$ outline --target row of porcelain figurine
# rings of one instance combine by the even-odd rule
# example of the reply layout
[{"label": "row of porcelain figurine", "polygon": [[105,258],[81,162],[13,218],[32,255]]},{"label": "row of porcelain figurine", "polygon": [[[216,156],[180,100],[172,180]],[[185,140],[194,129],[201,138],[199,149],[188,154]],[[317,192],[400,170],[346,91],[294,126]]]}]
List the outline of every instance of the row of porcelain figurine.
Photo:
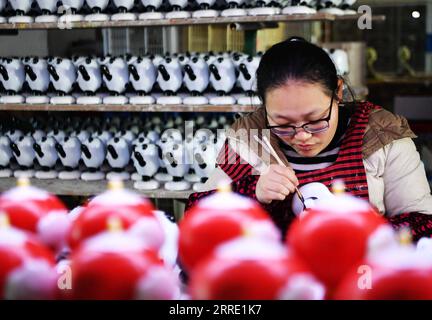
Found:
[{"label": "row of porcelain figurine", "polygon": [[[256,96],[256,71],[260,63],[261,53],[253,56],[237,52],[205,53],[193,53],[137,56],[132,55],[95,57],[76,56],[70,59],[57,57],[40,58],[40,57],[0,58],[0,83],[5,93],[0,99],[0,103],[21,103],[38,104],[42,103],[63,104],[154,104],[177,104],[200,105],[206,104],[221,105],[239,104],[243,105],[260,104],[260,100]],[[341,75],[349,73],[348,54],[339,48],[328,51]],[[29,90],[24,88],[25,83]]]},{"label": "row of porcelain figurine", "polygon": [[[357,0],[294,0],[288,6],[279,0],[198,0],[194,2],[186,0],[141,0],[138,6],[135,0],[113,0],[112,3],[108,0],[62,0],[60,3],[56,0],[0,0],[0,24],[5,23],[59,22],[96,21],[125,21],[159,19],[207,18],[221,16],[230,17],[252,15],[295,14],[314,14],[318,12],[326,12],[337,15],[352,14],[357,13],[350,8]],[[31,13],[33,7],[38,7],[35,19]],[[9,18],[1,16],[3,11],[3,15],[9,15]]]},{"label": "row of porcelain figurine", "polygon": [[[88,181],[111,179],[133,180],[137,189],[150,190],[162,188],[169,190],[199,190],[214,169],[217,154],[225,140],[225,129],[232,120],[223,115],[210,118],[199,117],[192,121],[185,121],[179,116],[174,118],[164,119],[157,116],[145,119],[121,120],[108,117],[102,120],[77,121],[74,127],[57,124],[46,126],[39,120],[35,120],[29,126],[36,129],[30,132],[16,129],[3,130],[0,134],[0,177],[11,176],[44,179],[80,179]],[[129,128],[123,130],[118,128]]]}]

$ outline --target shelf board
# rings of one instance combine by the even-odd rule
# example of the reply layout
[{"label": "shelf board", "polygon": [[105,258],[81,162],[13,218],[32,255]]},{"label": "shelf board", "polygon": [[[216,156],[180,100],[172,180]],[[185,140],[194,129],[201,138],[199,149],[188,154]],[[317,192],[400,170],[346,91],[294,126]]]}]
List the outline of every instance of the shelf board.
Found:
[{"label": "shelf board", "polygon": [[251,112],[256,110],[259,106],[243,105],[163,105],[154,104],[148,105],[138,105],[126,104],[122,105],[110,104],[84,105],[76,104],[66,105],[44,104],[0,104],[0,111],[74,111],[97,112]]},{"label": "shelf board", "polygon": [[[194,105],[178,104],[172,105],[150,104],[69,104],[28,104],[24,103],[16,104],[0,104],[0,111],[56,111],[97,112],[253,112],[261,106],[259,105],[212,105],[208,104],[204,105]],[[364,98],[368,95],[369,91],[366,86],[360,86],[356,87],[350,87],[358,98]]]},{"label": "shelf board", "polygon": [[[249,16],[229,17],[199,18],[168,19],[148,20],[122,21],[111,21],[93,22],[85,21],[68,23],[68,28],[66,29],[64,25],[60,25],[56,22],[44,23],[39,22],[27,23],[0,23],[0,30],[36,30],[57,29],[61,30],[75,29],[104,28],[133,27],[146,27],[169,26],[203,25],[216,24],[247,23],[282,22],[302,22],[325,21],[345,21],[356,20],[363,15],[359,14],[347,15],[334,15],[327,13],[319,13],[315,14],[299,14],[289,15],[285,14],[273,15]],[[375,15],[371,18],[375,21],[385,21],[385,15]]]},{"label": "shelf board", "polygon": [[[46,180],[34,179],[30,179],[32,185],[57,195],[68,196],[82,196],[87,197],[99,194],[105,191],[108,183],[106,180],[96,181],[68,180],[50,179]],[[133,181],[125,181],[124,184],[126,188],[133,190],[137,193],[144,195],[150,198],[159,199],[186,199],[195,191],[190,190],[186,191],[169,191],[164,189],[160,189],[149,191],[144,191],[133,189]],[[10,189],[16,186],[16,178],[0,178],[0,193]]]},{"label": "shelf board", "polygon": [[[334,15],[323,13],[316,14],[305,14],[285,15],[283,14],[277,15],[248,16],[230,17],[200,18],[172,19],[148,20],[122,21],[114,21],[92,22],[85,21],[79,22],[70,22],[69,24],[72,29],[83,28],[104,28],[127,27],[140,27],[163,26],[199,25],[218,24],[245,23],[274,22],[283,22],[332,21],[336,19]],[[47,23],[6,23],[0,24],[0,30],[7,30],[50,29],[60,29],[57,22]],[[350,16],[348,19],[354,18]]]},{"label": "shelf board", "polygon": [[[335,15],[333,21],[343,21],[356,20],[364,15],[362,14],[355,14],[351,15]],[[384,15],[372,15],[372,21],[380,22],[385,21],[386,21],[386,16]]]}]

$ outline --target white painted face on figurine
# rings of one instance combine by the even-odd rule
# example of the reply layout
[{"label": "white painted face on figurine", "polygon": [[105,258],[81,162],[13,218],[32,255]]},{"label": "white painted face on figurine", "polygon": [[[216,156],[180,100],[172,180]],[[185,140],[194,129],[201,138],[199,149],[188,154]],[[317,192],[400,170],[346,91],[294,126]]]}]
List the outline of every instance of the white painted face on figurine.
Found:
[{"label": "white painted face on figurine", "polygon": [[16,142],[20,137],[24,136],[23,132],[21,130],[15,129],[9,130],[6,134],[10,139],[12,142]]},{"label": "white painted face on figurine", "polygon": [[115,58],[113,57],[105,64],[101,65],[101,70],[103,81],[110,92],[114,93],[119,94],[123,93],[126,89],[126,87],[129,82],[129,73],[128,66],[124,59],[119,57]]},{"label": "white painted face on figurine", "polygon": [[243,59],[239,66],[239,75],[238,79],[240,86],[244,91],[248,91],[255,92],[256,90],[256,72],[258,68],[261,58],[259,57],[254,57],[250,56],[244,59]]},{"label": "white painted face on figurine", "polygon": [[13,155],[11,147],[11,141],[9,137],[5,135],[1,135],[3,136],[0,136],[0,167],[6,167],[9,165],[11,158],[12,160]]},{"label": "white painted face on figurine", "polygon": [[97,138],[101,140],[106,146],[109,140],[110,141],[113,137],[113,136],[110,131],[104,130],[101,130],[94,132],[92,135],[93,138]]},{"label": "white painted face on figurine", "polygon": [[82,158],[85,164],[88,168],[92,168],[96,169],[100,167],[103,163],[105,159],[106,155],[106,147],[104,143],[100,139],[91,137],[81,145],[82,154]]},{"label": "white painted face on figurine", "polygon": [[108,55],[95,57],[97,62],[100,66],[108,64],[109,60],[113,57],[109,54]]},{"label": "white painted face on figurine", "polygon": [[58,156],[56,148],[56,144],[57,142],[54,137],[44,137],[39,141],[34,144],[34,148],[38,162],[41,166],[51,168],[55,166],[57,162]]},{"label": "white painted face on figurine", "polygon": [[188,63],[184,65],[185,74],[184,77],[184,82],[187,88],[190,92],[194,92],[201,93],[207,89],[210,79],[210,75],[208,66],[204,59],[197,57],[193,57]]},{"label": "white painted face on figurine", "polygon": [[169,57],[162,60],[158,66],[158,74],[157,81],[162,91],[170,93],[176,93],[180,88],[183,82],[183,78],[182,67],[177,58],[171,58]]},{"label": "white painted face on figurine", "polygon": [[121,130],[114,136],[119,137],[120,137],[126,140],[129,145],[131,145],[136,138],[136,135],[130,130]]},{"label": "white painted face on figurine", "polygon": [[24,67],[26,75],[26,80],[31,90],[43,93],[47,91],[50,81],[50,76],[48,70],[48,65],[45,59],[42,59],[35,57],[28,63]]},{"label": "white painted face on figurine", "polygon": [[302,0],[298,1],[300,5],[314,6],[317,2],[317,0]]},{"label": "white painted face on figurine", "polygon": [[50,131],[47,134],[47,136],[51,136],[54,137],[57,142],[62,142],[66,136],[66,133],[62,130],[55,129]]},{"label": "white painted face on figurine", "polygon": [[129,79],[135,91],[142,92],[146,93],[146,94],[151,92],[156,81],[158,73],[156,68],[151,59],[147,57],[138,57],[134,62],[129,64],[128,69],[129,67]]},{"label": "white painted face on figurine", "polygon": [[97,12],[99,13],[103,11],[108,6],[109,0],[86,0],[86,2],[93,12]]},{"label": "white painted face on figurine", "polygon": [[60,143],[56,143],[56,149],[59,157],[64,167],[74,168],[78,167],[81,156],[81,142],[79,138],[75,136],[67,137]]},{"label": "white painted face on figurine", "polygon": [[80,130],[79,132],[75,132],[73,135],[77,137],[80,141],[82,143],[86,141],[91,135],[90,134],[87,130]]},{"label": "white painted face on figurine", "polygon": [[25,14],[29,12],[33,1],[31,0],[9,0],[9,2],[13,10],[22,12]]},{"label": "white painted face on figurine", "polygon": [[72,63],[77,67],[84,61],[89,57],[81,56],[75,56],[77,55],[71,57],[71,59]]},{"label": "white painted face on figurine", "polygon": [[196,1],[198,5],[199,5],[201,10],[206,10],[211,8],[209,7],[212,7],[216,1],[217,0],[198,0]]},{"label": "white painted face on figurine", "polygon": [[246,57],[248,56],[242,53],[237,53],[237,52],[232,54],[231,59],[234,64],[236,67],[238,69],[240,65]]},{"label": "white painted face on figurine", "polygon": [[[68,10],[67,8],[69,8],[73,11],[79,11],[82,7],[84,3],[84,0],[62,0],[62,3],[64,7]],[[70,12],[72,13],[74,12]]]},{"label": "white painted face on figurine", "polygon": [[203,178],[208,178],[213,171],[216,167],[216,155],[217,157],[216,149],[216,145],[212,143],[206,143],[199,145],[194,149],[193,166],[196,174]]},{"label": "white painted face on figurine", "polygon": [[202,54],[202,56],[201,56],[207,64],[209,66],[213,63],[215,62],[218,57],[219,56],[216,56],[213,52],[209,52],[209,53]]},{"label": "white painted face on figurine", "polygon": [[36,0],[37,3],[43,14],[46,14],[57,13],[57,0]]},{"label": "white painted face on figurine", "polygon": [[353,5],[358,1],[356,0],[343,0],[342,7],[344,9],[346,9],[352,6]]},{"label": "white painted face on figurine", "polygon": [[79,63],[78,68],[78,75],[77,79],[78,85],[82,91],[90,93],[94,93],[99,90],[102,84],[102,77],[101,73],[100,66],[96,59],[86,58]]},{"label": "white painted face on figurine", "polygon": [[152,143],[143,143],[135,146],[132,157],[134,165],[139,175],[143,177],[152,177],[158,172],[160,165],[160,160],[159,156],[160,152],[160,148],[156,145]]},{"label": "white painted face on figurine", "polygon": [[127,12],[132,9],[134,4],[134,0],[113,0],[115,6],[118,8],[119,12]]},{"label": "white painted face on figurine", "polygon": [[128,65],[135,62],[139,57],[135,55],[127,54],[126,54],[122,56],[125,61]]},{"label": "white painted face on figurine", "polygon": [[210,143],[209,142],[214,140],[214,135],[212,131],[208,129],[200,129],[196,131],[194,137],[194,143],[195,147],[198,145],[206,143]]},{"label": "white painted face on figurine", "polygon": [[187,6],[188,2],[187,0],[168,0],[169,4],[173,7],[174,10],[179,10],[183,9]]},{"label": "white painted face on figurine", "polygon": [[132,146],[132,150],[137,146],[141,144],[145,144],[152,143],[145,135],[145,133],[140,133],[137,137],[132,143],[131,148]]},{"label": "white painted face on figurine", "polygon": [[323,2],[322,0],[322,5],[323,5],[327,8],[334,7],[338,7],[342,4],[343,0],[324,0]]},{"label": "white painted face on figurine", "polygon": [[54,58],[52,62],[48,66],[48,71],[50,75],[50,80],[56,90],[60,92],[66,93],[70,93],[77,78],[77,71],[75,66],[71,60],[69,59],[58,58]]},{"label": "white painted face on figurine", "polygon": [[315,182],[316,183],[310,183],[302,186],[299,189],[304,198],[304,205],[295,193],[292,204],[292,208],[294,213],[298,215],[304,210],[304,206],[309,209],[312,208],[321,202],[335,197],[330,191],[324,184]]},{"label": "white painted face on figurine", "polygon": [[148,11],[152,12],[153,11],[157,11],[157,9],[159,9],[162,4],[163,1],[161,0],[141,0],[141,1],[143,5],[147,10]]},{"label": "white painted face on figurine", "polygon": [[110,140],[107,145],[107,158],[109,165],[113,168],[124,168],[129,164],[131,153],[130,144],[123,138],[119,138],[117,137]]},{"label": "white painted face on figurine", "polygon": [[160,136],[156,131],[152,130],[148,132],[146,136],[152,143],[157,143],[158,140],[159,142]]},{"label": "white painted face on figurine", "polygon": [[169,142],[173,141],[178,143],[182,143],[183,139],[181,132],[177,129],[167,129],[169,130],[165,130],[160,139],[160,143],[163,145],[164,145]]},{"label": "white painted face on figurine", "polygon": [[152,61],[156,68],[158,67],[160,63],[164,60],[164,57],[161,55],[157,54],[153,56],[150,56],[150,59],[152,59]]},{"label": "white painted face on figurine", "polygon": [[188,173],[190,166],[190,159],[187,158],[187,153],[183,145],[183,143],[179,143],[174,141],[170,141],[164,146],[163,150],[163,160],[167,169],[168,173],[174,177],[184,177],[184,175]]},{"label": "white painted face on figurine", "polygon": [[14,156],[19,165],[25,167],[32,167],[34,163],[35,157],[35,152],[33,148],[34,143],[35,143],[34,139],[30,136],[21,136],[17,141],[12,143],[11,146]]},{"label": "white painted face on figurine", "polygon": [[25,80],[25,72],[23,63],[18,59],[5,58],[0,64],[0,80],[5,90],[10,91],[14,93],[18,93],[21,91],[23,84]]},{"label": "white painted face on figurine", "polygon": [[210,81],[214,89],[219,92],[228,93],[232,90],[237,79],[235,66],[232,61],[228,58],[218,57],[213,63],[209,65],[210,75]]}]

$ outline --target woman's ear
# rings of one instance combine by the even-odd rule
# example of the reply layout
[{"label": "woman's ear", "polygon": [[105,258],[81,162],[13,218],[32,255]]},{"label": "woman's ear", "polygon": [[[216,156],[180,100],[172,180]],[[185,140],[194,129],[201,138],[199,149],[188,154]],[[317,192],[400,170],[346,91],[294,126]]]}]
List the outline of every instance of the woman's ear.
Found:
[{"label": "woman's ear", "polygon": [[336,91],[338,101],[343,101],[343,92],[344,82],[343,78],[339,77],[338,80],[337,93]]}]

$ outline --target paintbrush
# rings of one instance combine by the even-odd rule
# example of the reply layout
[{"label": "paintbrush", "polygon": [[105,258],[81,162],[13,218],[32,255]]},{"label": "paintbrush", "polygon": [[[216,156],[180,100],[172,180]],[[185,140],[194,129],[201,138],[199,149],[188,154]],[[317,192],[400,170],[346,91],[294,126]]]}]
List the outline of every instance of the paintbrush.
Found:
[{"label": "paintbrush", "polygon": [[[254,139],[259,143],[277,160],[278,164],[282,166],[287,167],[277,154],[273,147],[271,145],[269,141],[265,135],[262,140],[256,135],[254,135]],[[297,195],[301,201],[303,205],[304,209],[306,209],[304,197],[297,187],[295,187],[295,191]]]}]

